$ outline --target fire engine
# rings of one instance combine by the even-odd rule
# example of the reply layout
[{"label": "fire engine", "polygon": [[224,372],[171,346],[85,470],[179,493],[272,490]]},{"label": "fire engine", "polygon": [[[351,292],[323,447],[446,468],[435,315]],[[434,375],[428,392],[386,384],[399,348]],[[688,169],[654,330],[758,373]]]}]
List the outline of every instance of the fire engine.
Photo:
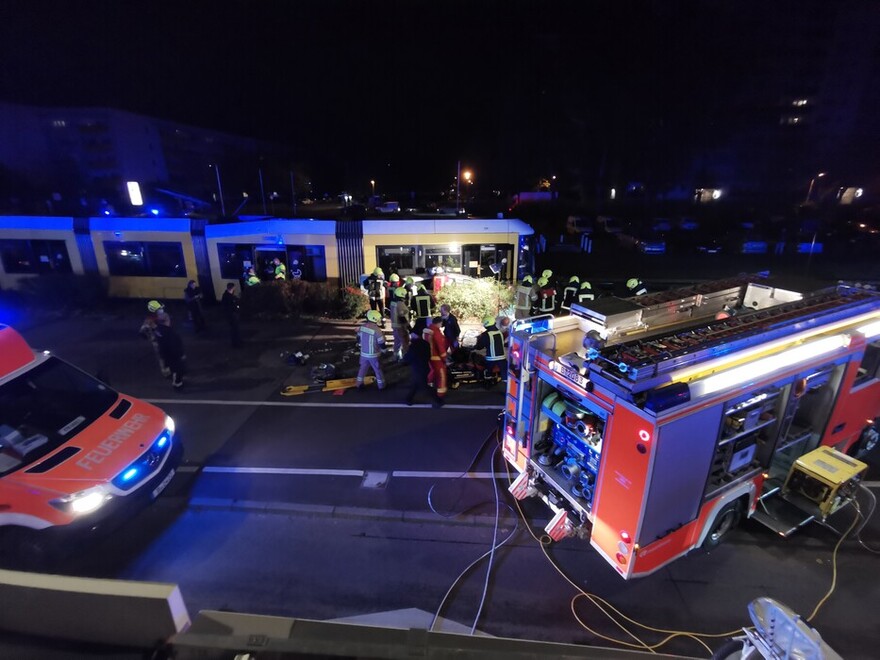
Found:
[{"label": "fire engine", "polygon": [[852,499],[867,466],[855,457],[876,445],[880,423],[880,294],[844,284],[807,293],[781,288],[760,273],[632,298],[605,297],[572,307],[570,316],[538,316],[516,322],[510,335],[509,370],[502,439],[504,457],[520,473],[509,489],[515,498],[539,497],[555,512],[545,531],[555,541],[574,535],[584,537],[624,579],[647,575],[698,547],[713,548],[745,516],[755,518],[785,537],[810,520],[822,521]]},{"label": "fire engine", "polygon": [[35,352],[15,329],[0,323],[0,554],[10,566],[39,567],[77,533],[91,532],[114,520],[123,520],[134,505],[155,499],[171,480],[183,454],[172,418],[155,406],[114,391],[111,387],[47,352]]}]

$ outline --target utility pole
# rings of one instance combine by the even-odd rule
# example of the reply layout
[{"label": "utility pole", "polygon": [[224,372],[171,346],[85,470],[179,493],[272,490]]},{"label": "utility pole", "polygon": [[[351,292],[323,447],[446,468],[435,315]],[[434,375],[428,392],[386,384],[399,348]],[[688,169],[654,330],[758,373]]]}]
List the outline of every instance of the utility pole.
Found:
[{"label": "utility pole", "polygon": [[225,217],[226,214],[220,175],[219,165],[215,164],[212,164],[208,167],[212,167],[215,171],[217,182],[219,198],[221,210],[221,215]]},{"label": "utility pole", "polygon": [[261,167],[258,169],[261,194],[263,210],[263,214],[266,215],[267,211],[265,195],[263,181],[262,171]]}]

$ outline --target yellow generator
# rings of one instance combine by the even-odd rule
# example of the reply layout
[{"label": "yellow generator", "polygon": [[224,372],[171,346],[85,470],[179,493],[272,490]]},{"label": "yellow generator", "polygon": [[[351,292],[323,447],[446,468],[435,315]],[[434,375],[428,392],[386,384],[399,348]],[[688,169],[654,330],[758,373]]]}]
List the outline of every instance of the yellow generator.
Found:
[{"label": "yellow generator", "polygon": [[782,490],[784,498],[805,510],[818,509],[810,511],[823,520],[847,503],[855,496],[862,476],[867,469],[866,464],[827,446],[822,446],[797,458],[792,466]]}]

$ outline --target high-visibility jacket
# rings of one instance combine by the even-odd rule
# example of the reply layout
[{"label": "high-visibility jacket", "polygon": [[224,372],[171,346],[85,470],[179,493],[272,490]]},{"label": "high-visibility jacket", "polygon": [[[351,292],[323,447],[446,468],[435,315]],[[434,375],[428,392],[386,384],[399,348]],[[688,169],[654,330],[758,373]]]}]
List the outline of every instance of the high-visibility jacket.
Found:
[{"label": "high-visibility jacket", "polygon": [[520,284],[516,290],[515,304],[514,306],[516,310],[527,312],[531,309],[531,300],[530,298],[533,286]]},{"label": "high-visibility jacket", "polygon": [[275,268],[275,280],[282,280],[286,279],[286,268],[283,263],[279,263]]},{"label": "high-visibility jacket", "polygon": [[409,309],[404,299],[396,298],[391,302],[390,309],[392,327],[397,327],[399,328],[408,326],[409,322]]},{"label": "high-visibility jacket", "polygon": [[561,306],[561,309],[570,310],[571,304],[575,301],[579,286],[575,284],[568,284],[563,291]]},{"label": "high-visibility jacket", "polygon": [[361,325],[357,332],[358,339],[360,346],[360,353],[362,357],[377,357],[381,354],[381,350],[384,346],[385,342],[383,333],[379,326],[374,323],[368,321]]},{"label": "high-visibility jacket", "polygon": [[556,289],[552,286],[548,285],[538,291],[538,303],[539,311],[543,313],[554,313],[556,306]]},{"label": "high-visibility jacket", "polygon": [[637,286],[632,289],[631,290],[632,295],[635,296],[643,295],[647,294],[647,289],[644,284],[640,281]]},{"label": "high-visibility jacket", "polygon": [[384,280],[375,276],[371,275],[368,280],[367,284],[368,296],[370,300],[383,300],[385,295]]},{"label": "high-visibility jacket", "polygon": [[414,306],[415,318],[419,319],[423,319],[431,317],[431,310],[433,301],[430,294],[424,293],[414,296]]},{"label": "high-visibility jacket", "polygon": [[507,359],[504,337],[502,332],[498,330],[488,330],[488,344],[486,358],[487,362],[503,361]]},{"label": "high-visibility jacket", "polygon": [[423,331],[423,337],[429,344],[431,348],[431,360],[443,362],[445,367],[445,362],[448,345],[447,341],[439,324],[434,324]]},{"label": "high-visibility jacket", "polygon": [[581,289],[577,295],[577,300],[578,304],[583,305],[585,302],[594,300],[595,296],[591,290],[585,290]]}]

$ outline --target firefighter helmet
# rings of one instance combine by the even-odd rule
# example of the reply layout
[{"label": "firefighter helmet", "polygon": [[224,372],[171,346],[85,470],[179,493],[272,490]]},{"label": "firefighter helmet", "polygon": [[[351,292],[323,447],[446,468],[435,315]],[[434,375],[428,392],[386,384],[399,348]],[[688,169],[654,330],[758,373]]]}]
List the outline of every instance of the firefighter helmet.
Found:
[{"label": "firefighter helmet", "polygon": [[541,278],[549,280],[553,275],[553,271],[549,269],[545,269],[541,274]]},{"label": "firefighter helmet", "polygon": [[626,283],[626,287],[630,290],[634,290],[638,288],[641,283],[638,278],[630,278]]},{"label": "firefighter helmet", "polygon": [[489,328],[495,325],[495,318],[490,316],[487,316],[482,319],[482,323],[485,328]]},{"label": "firefighter helmet", "polygon": [[441,266],[437,266],[436,268],[435,266],[434,273],[437,274],[443,274],[444,272],[444,268]]},{"label": "firefighter helmet", "polygon": [[548,278],[542,276],[542,277],[538,279],[537,284],[539,287],[543,287],[547,286],[549,282]]},{"label": "firefighter helmet", "polygon": [[402,299],[407,296],[407,292],[406,288],[401,286],[394,289],[393,294],[395,298]]},{"label": "firefighter helmet", "polygon": [[379,323],[381,320],[381,313],[377,310],[369,310],[366,315],[367,321],[375,323]]},{"label": "firefighter helmet", "polygon": [[585,281],[581,282],[579,288],[582,290],[591,290],[591,284],[590,282],[585,280]]},{"label": "firefighter helmet", "polygon": [[423,283],[419,283],[417,288],[419,293],[427,293],[427,289]]},{"label": "firefighter helmet", "polygon": [[411,286],[414,284],[414,280],[413,277],[409,276],[405,278],[405,283],[407,286]]},{"label": "firefighter helmet", "polygon": [[398,274],[396,273],[392,273],[389,279],[390,283],[395,283],[399,282],[400,279]]},{"label": "firefighter helmet", "polygon": [[379,267],[376,267],[373,272],[372,274],[377,277],[384,278],[384,274],[383,270]]},{"label": "firefighter helmet", "polygon": [[156,313],[164,307],[159,301],[155,300],[148,301],[147,307],[148,311],[152,313]]},{"label": "firefighter helmet", "polygon": [[576,275],[574,275],[569,278],[569,284],[575,284],[579,282],[579,277]]},{"label": "firefighter helmet", "polygon": [[525,275],[522,280],[522,284],[525,285],[532,285],[533,283],[533,279],[531,275]]}]

